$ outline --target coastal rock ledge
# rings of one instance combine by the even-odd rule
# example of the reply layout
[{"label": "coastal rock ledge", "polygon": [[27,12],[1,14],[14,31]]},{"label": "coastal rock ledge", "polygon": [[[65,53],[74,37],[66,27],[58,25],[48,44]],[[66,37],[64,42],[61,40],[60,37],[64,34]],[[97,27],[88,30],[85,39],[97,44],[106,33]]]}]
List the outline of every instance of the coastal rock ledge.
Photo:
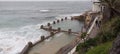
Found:
[{"label": "coastal rock ledge", "polygon": [[112,47],[109,54],[120,54],[120,34],[119,34],[113,43]]}]

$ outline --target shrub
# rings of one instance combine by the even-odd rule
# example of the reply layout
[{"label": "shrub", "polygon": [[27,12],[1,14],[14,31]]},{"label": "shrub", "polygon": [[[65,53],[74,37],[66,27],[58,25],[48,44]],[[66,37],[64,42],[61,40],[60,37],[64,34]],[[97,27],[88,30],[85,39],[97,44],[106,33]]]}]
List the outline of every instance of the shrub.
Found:
[{"label": "shrub", "polygon": [[97,46],[88,51],[86,54],[108,54],[110,49],[112,46],[112,42],[110,41],[111,42],[104,43]]},{"label": "shrub", "polygon": [[[76,51],[80,52],[78,53],[81,54],[83,54],[89,50],[92,46],[96,46],[97,45],[96,42],[97,42],[95,38],[87,40],[83,43],[81,43],[77,46]],[[81,53],[81,52],[82,52],[83,53]]]},{"label": "shrub", "polygon": [[[78,53],[81,54],[85,54],[85,52],[86,52],[92,47],[100,44],[103,43],[113,40],[115,38],[116,38],[117,35],[120,31],[120,18],[118,17],[114,18],[113,18],[109,21],[102,25],[100,31],[95,38],[87,40],[83,43],[81,43],[77,46],[76,51],[80,52]],[[85,34],[83,33],[82,35],[84,39]]]}]

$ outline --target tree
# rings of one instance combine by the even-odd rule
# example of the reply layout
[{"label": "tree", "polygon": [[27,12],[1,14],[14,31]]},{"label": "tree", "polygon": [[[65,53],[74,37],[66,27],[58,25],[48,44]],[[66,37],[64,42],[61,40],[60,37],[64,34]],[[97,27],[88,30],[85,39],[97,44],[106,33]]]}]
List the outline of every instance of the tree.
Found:
[{"label": "tree", "polygon": [[106,7],[109,8],[110,12],[110,18],[111,18],[115,15],[120,16],[120,0],[100,0],[101,4]]},{"label": "tree", "polygon": [[85,43],[85,38],[87,34],[88,33],[84,32],[81,34],[81,37],[84,41]]}]

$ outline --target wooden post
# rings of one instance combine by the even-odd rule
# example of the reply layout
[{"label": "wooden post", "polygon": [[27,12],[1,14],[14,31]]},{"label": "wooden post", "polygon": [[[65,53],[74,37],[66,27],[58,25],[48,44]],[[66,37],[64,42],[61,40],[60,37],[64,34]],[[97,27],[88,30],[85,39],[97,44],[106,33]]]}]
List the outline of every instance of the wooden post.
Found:
[{"label": "wooden post", "polygon": [[58,28],[58,32],[62,31],[61,30],[61,28]]},{"label": "wooden post", "polygon": [[60,20],[63,21],[63,19]]},{"label": "wooden post", "polygon": [[28,42],[28,46],[31,47],[33,46],[32,42]]},{"label": "wooden post", "polygon": [[50,23],[46,24],[49,26],[50,26]]},{"label": "wooden post", "polygon": [[43,29],[44,26],[42,24],[40,28]]},{"label": "wooden post", "polygon": [[43,36],[41,36],[41,41],[44,41],[45,39],[45,37]]},{"label": "wooden post", "polygon": [[61,21],[57,20],[57,24],[58,23]]},{"label": "wooden post", "polygon": [[71,29],[68,29],[68,30],[69,35],[72,31]]},{"label": "wooden post", "polygon": [[65,20],[67,20],[67,17],[65,17]]},{"label": "wooden post", "polygon": [[56,24],[55,20],[54,22],[53,20],[53,24]]}]

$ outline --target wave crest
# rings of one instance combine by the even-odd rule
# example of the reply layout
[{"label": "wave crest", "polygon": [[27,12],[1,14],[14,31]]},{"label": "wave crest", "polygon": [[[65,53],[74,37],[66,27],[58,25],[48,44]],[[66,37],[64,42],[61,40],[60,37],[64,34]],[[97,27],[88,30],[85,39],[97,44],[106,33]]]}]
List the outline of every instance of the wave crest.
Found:
[{"label": "wave crest", "polygon": [[40,10],[40,12],[49,12],[51,10]]}]

